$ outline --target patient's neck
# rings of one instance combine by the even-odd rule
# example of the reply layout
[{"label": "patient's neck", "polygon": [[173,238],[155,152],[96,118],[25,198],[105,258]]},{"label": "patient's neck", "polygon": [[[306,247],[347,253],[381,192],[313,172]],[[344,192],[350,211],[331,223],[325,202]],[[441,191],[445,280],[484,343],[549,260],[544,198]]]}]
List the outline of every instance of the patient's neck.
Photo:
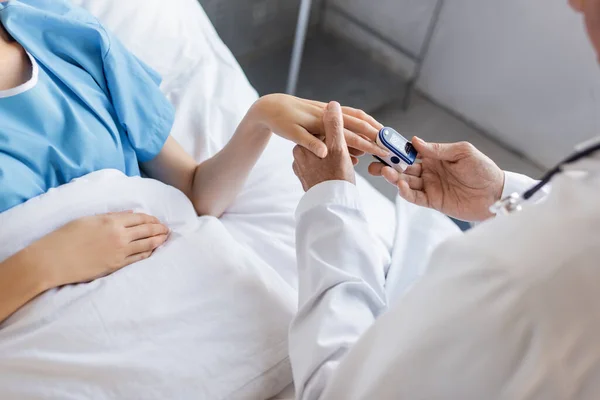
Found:
[{"label": "patient's neck", "polygon": [[0,45],[3,45],[11,42],[14,41],[12,38],[4,28],[0,22]]},{"label": "patient's neck", "polygon": [[22,46],[12,38],[0,24],[0,90],[7,90],[18,86],[26,82],[31,79],[32,71],[32,67],[28,56]]}]

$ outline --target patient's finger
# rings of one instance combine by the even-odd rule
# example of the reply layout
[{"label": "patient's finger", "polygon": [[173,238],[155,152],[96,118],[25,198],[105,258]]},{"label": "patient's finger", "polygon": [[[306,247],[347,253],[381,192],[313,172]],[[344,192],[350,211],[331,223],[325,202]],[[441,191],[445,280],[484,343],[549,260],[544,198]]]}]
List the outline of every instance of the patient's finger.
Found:
[{"label": "patient's finger", "polygon": [[411,189],[408,183],[400,179],[397,186],[399,191],[399,196],[411,203],[424,207],[429,207],[429,203],[426,195],[423,191],[415,190]]},{"label": "patient's finger", "polygon": [[318,157],[323,158],[327,156],[327,146],[320,140],[313,135],[307,130],[299,126],[296,126],[292,140],[299,145],[310,151]]},{"label": "patient's finger", "polygon": [[160,222],[156,217],[152,216],[142,213],[121,213],[114,216],[123,224],[123,226],[127,228],[144,224],[159,224]]},{"label": "patient's finger", "polygon": [[364,151],[350,147],[349,149],[349,153],[353,156],[357,157],[361,157],[365,155],[366,154]]},{"label": "patient's finger", "polygon": [[[361,119],[367,122],[378,131],[382,129],[384,126],[376,120],[370,115],[362,110],[346,106],[345,105],[342,109],[343,114],[351,116],[357,118]],[[313,100],[305,100],[309,103],[320,108],[321,109],[325,109],[327,106],[327,104],[319,101]]]},{"label": "patient's finger", "polygon": [[380,123],[374,118],[370,115],[362,110],[349,107],[342,107],[343,113],[365,121],[367,122],[379,132],[384,126]]},{"label": "patient's finger", "polygon": [[124,210],[126,211],[110,212],[104,214],[106,215],[113,216],[124,215],[131,214],[135,211],[131,210]]},{"label": "patient's finger", "polygon": [[386,165],[380,162],[373,162],[369,165],[368,170],[369,174],[373,176],[381,176],[382,174],[382,170],[385,166]]},{"label": "patient's finger", "polygon": [[359,159],[357,157],[353,156],[350,157],[353,164],[355,166],[359,164]]},{"label": "patient's finger", "polygon": [[169,229],[165,225],[158,223],[148,223],[130,227],[127,231],[131,242],[160,235],[164,235],[168,233]]},{"label": "patient's finger", "polygon": [[364,135],[372,141],[376,141],[379,130],[371,125],[370,123],[361,119],[349,115],[343,114],[344,123],[344,127],[349,130],[358,134]]},{"label": "patient's finger", "polygon": [[153,251],[147,251],[149,252],[140,253],[129,256],[125,259],[125,262],[124,266],[126,266],[143,260],[148,258],[152,255]]},{"label": "patient's finger", "polygon": [[168,235],[164,234],[156,236],[147,238],[131,242],[128,248],[130,256],[131,255],[143,253],[150,252],[154,250],[164,243],[167,239]]},{"label": "patient's finger", "polygon": [[345,129],[345,134],[346,140],[348,147],[360,150],[370,154],[376,155],[381,157],[385,157],[388,155],[388,151],[382,148],[377,144],[362,137],[347,129]]}]

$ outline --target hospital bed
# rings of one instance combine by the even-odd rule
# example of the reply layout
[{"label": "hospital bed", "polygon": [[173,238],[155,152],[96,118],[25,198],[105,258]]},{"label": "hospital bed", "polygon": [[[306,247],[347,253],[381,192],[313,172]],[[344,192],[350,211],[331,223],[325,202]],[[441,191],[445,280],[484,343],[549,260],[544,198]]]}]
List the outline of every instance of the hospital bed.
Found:
[{"label": "hospital bed", "polygon": [[[197,218],[189,201],[179,192],[153,180],[127,177],[112,169],[96,172],[63,186],[0,215],[0,260],[68,221],[84,215],[126,209],[149,212],[169,224],[172,230],[170,240],[151,257],[95,282],[52,290],[32,301],[0,325],[0,399],[138,398],[149,399],[266,399],[278,394],[292,383],[287,347],[287,327],[295,312],[297,279],[294,244],[294,210],[303,193],[291,169],[291,144],[274,137],[235,203],[220,220],[208,217]],[[92,12],[136,54],[164,76],[161,88],[177,109],[173,135],[198,162],[206,159],[222,148],[257,95],[228,49],[224,46],[196,0],[72,0]],[[394,205],[358,176],[358,187],[374,234],[379,238],[377,251],[393,258],[388,273],[388,290],[391,301],[401,296],[423,271],[430,249],[448,236],[457,233],[457,228],[444,216],[399,201]]]}]

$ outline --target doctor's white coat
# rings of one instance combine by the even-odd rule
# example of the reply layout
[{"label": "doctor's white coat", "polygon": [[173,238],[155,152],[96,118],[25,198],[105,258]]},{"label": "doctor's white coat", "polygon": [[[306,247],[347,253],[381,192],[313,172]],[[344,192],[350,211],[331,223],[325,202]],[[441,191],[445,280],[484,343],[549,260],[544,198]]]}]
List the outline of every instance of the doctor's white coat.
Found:
[{"label": "doctor's white coat", "polygon": [[[365,220],[355,186],[341,181],[326,182],[311,189],[302,200],[297,211],[297,252],[299,268],[299,312],[290,329],[290,354],[298,399],[348,400],[353,399],[456,399],[464,400],[511,399],[600,399],[600,160],[587,160],[577,166],[588,172],[574,176],[563,174],[554,180],[551,194],[542,202],[527,207],[520,213],[491,220],[440,245],[432,255],[427,273],[404,295],[393,304],[388,304],[385,291],[385,270],[373,249],[374,239]],[[507,173],[506,192],[526,189],[534,181]]]}]

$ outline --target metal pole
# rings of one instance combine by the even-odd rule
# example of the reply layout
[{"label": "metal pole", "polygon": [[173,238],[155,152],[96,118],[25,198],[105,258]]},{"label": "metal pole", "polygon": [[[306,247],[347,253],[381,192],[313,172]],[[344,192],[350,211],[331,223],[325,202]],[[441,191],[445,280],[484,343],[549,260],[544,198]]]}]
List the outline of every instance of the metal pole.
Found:
[{"label": "metal pole", "polygon": [[295,95],[297,87],[303,55],[304,46],[306,39],[307,32],[310,19],[311,6],[312,0],[301,0],[301,1],[296,30],[294,43],[291,60],[287,85],[287,93],[291,95]]}]

